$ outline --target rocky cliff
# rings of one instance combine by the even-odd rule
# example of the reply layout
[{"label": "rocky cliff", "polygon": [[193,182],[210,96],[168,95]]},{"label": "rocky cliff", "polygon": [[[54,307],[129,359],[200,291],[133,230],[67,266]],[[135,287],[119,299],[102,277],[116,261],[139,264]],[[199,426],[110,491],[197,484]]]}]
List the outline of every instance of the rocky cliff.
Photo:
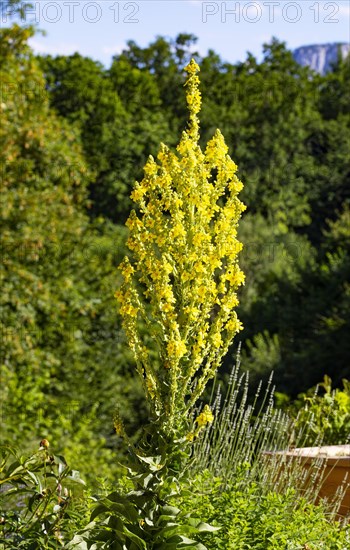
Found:
[{"label": "rocky cliff", "polygon": [[342,43],[329,43],[331,44],[313,45],[303,46],[296,49],[293,53],[294,58],[301,66],[310,66],[310,68],[321,74],[324,74],[330,70],[332,64],[337,60],[338,52],[339,50],[344,59],[349,54],[350,50],[350,44]]}]

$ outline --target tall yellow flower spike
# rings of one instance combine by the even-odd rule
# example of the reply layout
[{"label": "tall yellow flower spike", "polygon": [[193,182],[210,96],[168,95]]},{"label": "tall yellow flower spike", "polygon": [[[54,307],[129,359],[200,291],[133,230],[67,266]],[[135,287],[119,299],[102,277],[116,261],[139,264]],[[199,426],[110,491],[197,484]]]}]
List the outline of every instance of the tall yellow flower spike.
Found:
[{"label": "tall yellow flower spike", "polygon": [[[120,311],[128,340],[136,359],[137,368],[143,382],[145,391],[154,413],[166,419],[168,429],[174,429],[203,392],[207,383],[215,374],[235,335],[242,327],[234,309],[238,304],[237,289],[245,281],[236,259],[243,246],[237,239],[237,223],[245,207],[237,196],[243,186],[236,175],[237,167],[228,154],[228,149],[221,133],[218,129],[203,153],[199,144],[199,113],[201,106],[201,95],[199,91],[198,66],[193,59],[186,68],[188,78],[185,84],[189,118],[188,128],[183,133],[175,153],[162,143],[156,160],[150,155],[144,169],[144,179],[136,183],[131,196],[138,206],[138,213],[132,211],[126,223],[130,231],[128,246],[132,252],[131,259],[125,258],[120,267],[124,281],[116,296],[121,305]],[[154,362],[145,343],[145,330],[155,343],[158,361]]]}]

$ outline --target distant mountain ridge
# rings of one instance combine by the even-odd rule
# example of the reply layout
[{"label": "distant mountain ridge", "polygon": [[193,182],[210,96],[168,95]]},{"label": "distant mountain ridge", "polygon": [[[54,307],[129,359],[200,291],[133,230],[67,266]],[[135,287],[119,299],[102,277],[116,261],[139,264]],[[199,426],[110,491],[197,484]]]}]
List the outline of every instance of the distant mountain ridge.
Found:
[{"label": "distant mountain ridge", "polygon": [[338,57],[338,51],[340,51],[342,57],[345,58],[350,53],[350,44],[344,43],[329,43],[327,44],[321,44],[302,46],[293,51],[293,58],[302,66],[308,66],[315,71],[323,75],[327,73],[331,68],[332,63],[336,62]]}]

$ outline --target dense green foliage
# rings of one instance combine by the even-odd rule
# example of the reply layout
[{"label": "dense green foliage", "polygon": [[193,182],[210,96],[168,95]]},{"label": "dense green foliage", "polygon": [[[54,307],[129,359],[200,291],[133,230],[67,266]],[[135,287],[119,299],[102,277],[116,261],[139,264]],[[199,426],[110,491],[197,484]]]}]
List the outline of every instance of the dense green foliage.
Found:
[{"label": "dense green foliage", "polygon": [[49,449],[49,444],[48,440],[42,440],[37,451],[28,455],[20,455],[11,447],[0,447],[0,485],[1,489],[0,508],[0,548],[27,549],[55,549],[65,541],[73,537],[79,525],[88,520],[89,506],[89,501],[84,492],[85,483],[79,476],[79,471],[71,470],[63,457],[53,455]]},{"label": "dense green foliage", "polygon": [[201,539],[209,550],[279,550],[283,549],[288,550],[304,549],[315,550],[342,550],[348,547],[350,540],[350,534],[349,527],[343,528],[337,522],[332,523],[327,520],[327,515],[321,506],[312,505],[303,499],[296,499],[295,491],[291,488],[282,495],[275,492],[262,493],[258,484],[245,482],[243,490],[239,483],[232,483],[223,490],[220,478],[214,477],[208,472],[204,472],[193,483],[185,502],[188,509],[194,509],[199,517],[206,517],[208,521],[221,527],[217,533],[204,535]]},{"label": "dense green foliage", "polygon": [[[50,110],[43,76],[26,42],[32,31],[15,28],[1,31],[2,124],[0,129],[2,190],[1,215],[2,253],[1,333],[2,337],[1,384],[2,441],[12,444],[20,442],[26,448],[45,435],[55,440],[56,446],[64,450],[69,458],[73,452],[80,455],[78,466],[88,472],[88,463],[92,458],[112,462],[113,456],[111,449],[116,443],[113,434],[113,412],[117,404],[127,407],[124,392],[127,388],[128,356],[117,324],[113,294],[117,280],[116,264],[123,250],[123,231],[100,218],[91,223],[86,213],[88,204],[86,188],[91,178],[81,152],[79,135],[64,120],[60,119]],[[133,414],[127,414],[132,423]],[[106,465],[105,474],[110,472]]]},{"label": "dense green foliage", "polygon": [[[11,447],[0,447],[0,549],[48,550],[60,547],[85,550],[92,548],[123,548],[120,542],[120,532],[124,532],[123,542],[135,541],[127,548],[180,548],[188,546],[196,550],[213,549],[293,549],[306,547],[310,550],[345,550],[350,542],[349,525],[333,519],[338,506],[337,501],[332,505],[322,502],[315,506],[315,486],[306,491],[300,491],[301,469],[297,463],[293,463],[285,476],[279,476],[278,484],[268,484],[270,473],[280,469],[281,461],[277,455],[265,462],[252,453],[252,440],[258,441],[262,430],[276,432],[276,426],[269,408],[261,415],[248,436],[249,428],[238,430],[240,442],[231,453],[230,438],[224,437],[220,445],[223,461],[210,459],[219,447],[211,441],[209,454],[206,458],[208,470],[201,463],[200,473],[195,474],[191,468],[181,485],[181,495],[174,485],[163,484],[163,495],[158,504],[161,513],[157,519],[153,517],[153,531],[159,533],[159,538],[144,538],[144,521],[150,502],[141,491],[131,491],[130,479],[122,476],[109,487],[101,483],[97,496],[81,479],[78,471],[70,469],[63,457],[54,455],[47,440],[41,440],[39,450],[20,457]],[[251,412],[244,399],[235,410],[235,390],[224,408],[214,432],[225,433],[228,409],[233,423],[239,425]],[[153,489],[149,476],[138,474],[138,484],[147,486],[149,496]],[[118,517],[123,509],[126,513],[127,529],[122,530],[122,523]],[[234,461],[234,469],[228,473],[229,458]],[[159,464],[147,463],[157,471]],[[135,502],[140,508],[140,514],[135,512]],[[170,498],[169,504],[164,504],[164,498]],[[102,514],[104,521],[95,521]],[[195,538],[191,544],[189,536]]]},{"label": "dense green foliage", "polygon": [[321,438],[324,445],[334,445],[350,443],[350,381],[343,379],[343,389],[332,389],[332,382],[330,378],[325,376],[323,382],[312,388],[305,393],[299,394],[295,400],[291,401],[288,395],[276,392],[275,396],[278,407],[285,408],[290,416],[297,420],[297,428],[307,423],[308,427],[308,433],[304,443],[307,445],[312,445],[316,438]]}]

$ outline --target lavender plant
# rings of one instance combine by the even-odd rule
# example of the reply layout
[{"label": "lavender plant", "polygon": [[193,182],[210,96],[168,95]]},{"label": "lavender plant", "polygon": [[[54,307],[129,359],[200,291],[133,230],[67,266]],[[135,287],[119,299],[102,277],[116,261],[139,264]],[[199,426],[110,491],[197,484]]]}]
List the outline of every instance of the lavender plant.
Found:
[{"label": "lavender plant", "polygon": [[[220,480],[222,492],[234,485],[238,491],[246,490],[252,484],[259,489],[260,495],[267,495],[272,492],[287,495],[293,490],[295,507],[298,507],[301,499],[311,504],[318,502],[318,493],[323,482],[326,465],[325,457],[321,456],[310,465],[308,469],[303,466],[305,459],[302,455],[292,461],[288,459],[288,453],[297,448],[311,445],[315,447],[322,446],[324,434],[321,429],[315,436],[314,431],[314,412],[305,407],[299,411],[299,415],[294,418],[274,406],[274,389],[271,376],[261,400],[262,386],[261,381],[252,401],[249,395],[249,373],[240,371],[240,356],[238,351],[236,363],[230,375],[224,400],[223,399],[220,384],[216,391],[214,385],[210,404],[214,414],[213,422],[194,443],[194,459],[191,464],[191,470],[194,477],[207,470],[213,477]],[[335,518],[349,481],[345,479],[331,501],[323,503],[330,518]]]}]

